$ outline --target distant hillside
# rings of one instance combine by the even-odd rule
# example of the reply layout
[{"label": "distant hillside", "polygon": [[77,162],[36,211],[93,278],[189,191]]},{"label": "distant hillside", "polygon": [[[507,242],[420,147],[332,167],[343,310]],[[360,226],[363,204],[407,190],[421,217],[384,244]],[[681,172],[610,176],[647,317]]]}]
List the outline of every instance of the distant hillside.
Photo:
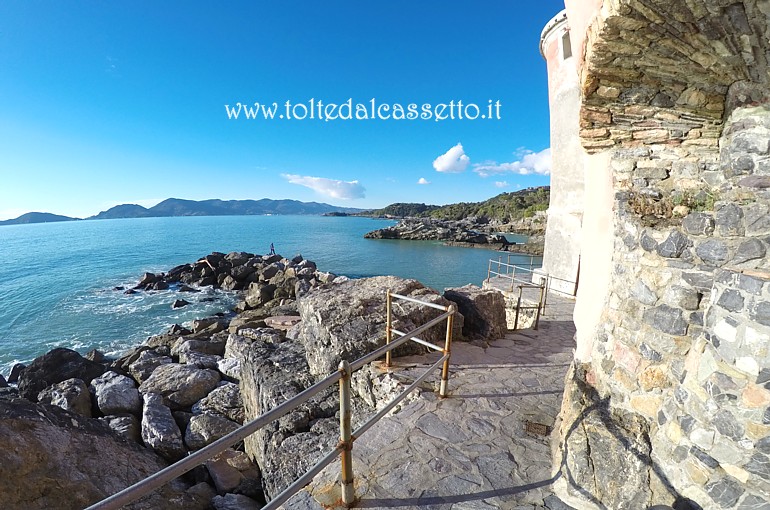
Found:
[{"label": "distant hillside", "polygon": [[[114,217],[145,217],[197,216],[246,215],[284,214],[301,215],[319,215],[330,212],[360,212],[362,209],[339,207],[317,202],[302,202],[294,200],[273,200],[269,199],[253,200],[230,200],[226,201],[215,199],[199,201],[169,198],[148,209],[138,206],[131,206],[127,216],[110,216]],[[103,214],[111,213],[117,208],[113,208]]]},{"label": "distant hillside", "polygon": [[35,223],[61,222],[66,221],[73,221],[79,219],[76,218],[48,213],[35,212],[31,212],[22,215],[14,219],[0,221],[0,225],[30,224]]},{"label": "distant hillside", "polygon": [[147,208],[134,204],[124,204],[115,206],[109,209],[87,219],[104,219],[127,218],[146,217],[150,216],[149,210]]},{"label": "distant hillside", "polygon": [[534,216],[535,212],[546,210],[549,204],[550,186],[542,186],[509,193],[504,193],[482,202],[449,204],[444,206],[427,205],[420,203],[398,203],[392,204],[382,209],[362,213],[358,215],[381,217],[430,217],[442,219],[459,220],[470,217],[485,217],[497,222],[506,223],[519,219]]},{"label": "distant hillside", "polygon": [[[294,200],[273,200],[269,199],[253,200],[230,200],[226,201],[215,199],[199,201],[169,198],[150,208],[134,204],[122,204],[101,212],[86,219],[107,219],[153,217],[192,216],[255,215],[321,215],[335,212],[349,214],[362,212],[362,209],[333,206],[325,203],[309,202],[302,202]],[[47,213],[31,212],[10,220],[0,221],[0,225],[5,225],[80,220],[75,218]]]}]

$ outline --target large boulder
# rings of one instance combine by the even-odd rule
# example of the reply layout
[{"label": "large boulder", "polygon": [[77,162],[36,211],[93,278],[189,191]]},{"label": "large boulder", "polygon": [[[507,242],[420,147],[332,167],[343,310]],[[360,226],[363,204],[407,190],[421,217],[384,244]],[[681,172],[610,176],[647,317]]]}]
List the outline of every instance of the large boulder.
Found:
[{"label": "large boulder", "polygon": [[[263,486],[268,499],[278,494],[306,471],[326,452],[330,451],[337,442],[339,433],[334,417],[338,407],[335,389],[330,389],[281,419],[271,423],[245,439],[245,450],[259,466],[263,474]],[[243,398],[247,420],[253,419],[295,396],[314,383],[314,379],[310,376],[304,350],[301,344],[290,341],[276,344],[256,340],[251,343],[242,365],[241,394]]]},{"label": "large boulder", "polygon": [[244,414],[243,403],[238,385],[230,382],[222,382],[219,386],[212,391],[205,397],[191,407],[194,414],[213,414],[220,415],[240,424],[244,422]]},{"label": "large boulder", "polygon": [[447,299],[457,304],[458,310],[464,317],[463,334],[466,338],[472,339],[493,340],[503,338],[507,330],[504,296],[499,292],[490,289],[486,290],[470,284],[462,287],[446,289],[443,295]]},{"label": "large boulder", "polygon": [[130,363],[128,370],[131,375],[137,382],[142,383],[149,378],[156,368],[163,365],[172,363],[173,361],[171,357],[159,354],[153,350],[143,350],[134,361]]},{"label": "large boulder", "polygon": [[185,443],[190,450],[197,450],[202,448],[236,430],[240,425],[222,416],[213,414],[201,414],[192,416],[186,430],[184,439]]},{"label": "large boulder", "polygon": [[204,464],[218,493],[222,494],[229,493],[238,493],[254,497],[259,497],[262,491],[260,470],[248,457],[244,452],[228,449]]},{"label": "large boulder", "polygon": [[[337,369],[341,360],[353,361],[385,344],[386,308],[386,292],[389,288],[394,293],[449,307],[450,302],[416,280],[407,280],[392,276],[377,277],[351,280],[326,287],[319,287],[312,290],[298,301],[298,308],[302,319],[299,325],[299,339],[305,346],[310,371],[315,375],[324,376]],[[439,310],[401,300],[393,300],[393,327],[404,332],[411,331],[443,313]],[[445,341],[446,325],[442,322],[421,335],[421,339],[443,346]],[[395,355],[419,354],[425,352],[425,348],[413,342],[408,342],[395,351]],[[461,337],[462,315],[456,313],[453,332],[453,339]]]},{"label": "large boulder", "polygon": [[19,395],[32,401],[36,401],[39,393],[47,387],[68,379],[78,378],[88,385],[96,377],[100,376],[106,370],[104,366],[84,358],[76,351],[64,348],[56,348],[37,358],[19,374],[18,385]]},{"label": "large boulder", "polygon": [[[3,509],[18,510],[41,510],[45,509],[72,510],[85,508],[166,467],[167,463],[154,452],[117,436],[102,421],[87,419],[56,407],[32,403],[22,399],[12,401],[0,400],[0,449],[3,453],[0,465],[0,491]],[[188,508],[184,485],[177,479],[140,501],[125,507],[133,509],[170,508]]]},{"label": "large boulder", "polygon": [[135,415],[110,415],[98,419],[108,425],[114,432],[120,435],[141,444],[141,422]]},{"label": "large boulder", "polygon": [[155,393],[146,393],[144,397],[144,402],[141,426],[141,438],[147,446],[155,450],[164,457],[172,461],[182,458],[186,453],[181,432],[169,408],[164,404],[162,396]]},{"label": "large boulder", "polygon": [[117,373],[113,371],[108,371],[99,377],[95,378],[91,383],[97,406],[101,412],[105,415],[128,413],[137,415],[141,413],[142,407],[142,400],[134,380],[126,376]]},{"label": "large boulder", "polygon": [[86,417],[90,418],[92,415],[90,394],[86,385],[82,380],[73,378],[61,382],[48,387],[41,391],[38,395],[37,400],[42,403],[47,404],[54,405]]},{"label": "large boulder", "polygon": [[198,368],[194,366],[172,363],[159,366],[153,371],[149,378],[140,385],[139,391],[144,394],[155,393],[162,396],[165,404],[174,409],[188,408],[204,397],[216,387],[220,380],[220,374],[215,370]]}]

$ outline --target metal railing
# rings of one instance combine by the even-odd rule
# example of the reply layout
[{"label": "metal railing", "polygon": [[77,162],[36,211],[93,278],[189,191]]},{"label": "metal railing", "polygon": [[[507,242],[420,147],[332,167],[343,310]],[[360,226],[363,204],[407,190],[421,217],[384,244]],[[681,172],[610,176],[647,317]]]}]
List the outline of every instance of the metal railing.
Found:
[{"label": "metal railing", "polygon": [[[439,394],[446,398],[453,323],[456,305],[443,306],[392,293],[387,290],[387,320],[385,345],[351,363],[343,360],[340,364],[338,370],[295,396],[216,441],[179,461],[119,492],[87,508],[86,510],[116,510],[148,494],[221,453],[273,421],[277,420],[335,384],[339,382],[340,408],[340,440],[336,447],[287,488],[264,506],[261,510],[275,510],[305,486],[339,455],[341,460],[341,495],[344,505],[350,507],[355,501],[353,482],[352,455],[352,443],[382,418],[423,382],[439,365],[443,365]],[[352,372],[385,355],[387,367],[391,365],[391,351],[410,340],[443,353],[441,357],[394,399],[357,429],[351,433],[351,396],[350,381]],[[399,299],[442,310],[444,313],[407,333],[400,332],[392,327],[392,298]],[[443,348],[422,340],[417,337],[445,320],[448,324]],[[392,340],[393,333],[401,338]]]},{"label": "metal railing", "polygon": [[[487,282],[491,282],[493,276],[510,282],[508,290],[512,294],[517,287],[518,294],[515,311],[514,325],[513,330],[518,329],[519,314],[521,310],[530,309],[536,310],[534,329],[538,329],[540,316],[544,313],[547,304],[548,286],[549,279],[547,274],[545,275],[537,274],[542,277],[539,284],[533,283],[535,271],[533,267],[531,258],[529,268],[503,262],[500,256],[497,261],[490,259],[488,267]],[[525,288],[539,289],[540,293],[536,305],[526,306],[522,306],[523,292]],[[493,264],[497,264],[497,271],[493,270]]]}]

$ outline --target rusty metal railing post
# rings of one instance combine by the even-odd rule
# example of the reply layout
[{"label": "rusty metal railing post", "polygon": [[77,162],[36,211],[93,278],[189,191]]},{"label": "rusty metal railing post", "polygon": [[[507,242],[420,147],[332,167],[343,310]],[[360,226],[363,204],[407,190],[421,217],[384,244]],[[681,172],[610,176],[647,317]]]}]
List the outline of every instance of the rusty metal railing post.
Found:
[{"label": "rusty metal railing post", "polygon": [[448,396],[448,387],[449,367],[451,351],[452,333],[454,319],[454,315],[457,309],[457,305],[455,303],[451,303],[449,307],[450,314],[447,318],[447,329],[445,343],[444,354],[448,356],[444,361],[442,371],[442,375],[439,394],[442,399]]},{"label": "rusty metal railing post", "polygon": [[339,382],[340,430],[341,485],[342,501],[346,507],[351,507],[355,501],[355,493],[353,483],[352,454],[351,401],[351,386],[350,382],[351,376],[349,363],[343,359],[339,366],[342,377]]},{"label": "rusty metal railing post", "polygon": [[[387,316],[386,323],[386,344],[390,344],[392,337],[392,301],[391,292],[388,288],[386,295],[386,312]],[[386,354],[385,366],[390,368],[392,360],[391,351],[389,350]]]},{"label": "rusty metal railing post", "polygon": [[536,319],[535,318],[534,330],[538,330],[540,316],[541,314],[541,307],[544,311],[544,306],[543,302],[544,296],[545,284],[541,281],[540,288],[540,299],[538,303]]},{"label": "rusty metal railing post", "polygon": [[518,323],[519,315],[521,304],[523,288],[522,286],[519,286],[519,294],[516,306],[516,310],[513,330],[517,330],[518,328]]}]

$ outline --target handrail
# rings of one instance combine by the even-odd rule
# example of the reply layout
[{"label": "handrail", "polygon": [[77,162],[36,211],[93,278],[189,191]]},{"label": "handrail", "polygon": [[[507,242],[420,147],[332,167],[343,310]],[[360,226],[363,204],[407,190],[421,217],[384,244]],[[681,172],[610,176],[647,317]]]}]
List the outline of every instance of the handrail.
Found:
[{"label": "handrail", "polygon": [[[339,455],[342,462],[342,501],[348,507],[355,502],[351,451],[353,442],[389,412],[432,373],[439,365],[443,363],[442,375],[439,392],[441,397],[447,397],[448,374],[452,334],[453,317],[456,312],[456,305],[443,306],[392,293],[387,290],[387,332],[385,345],[349,364],[343,360],[338,370],[295,396],[230,433],[173,464],[101,501],[90,506],[85,510],[116,510],[148,494],[236,444],[266,425],[280,418],[338,382],[340,386],[340,441],[336,447],[293,483],[264,506],[262,510],[275,510],[306,485]],[[390,366],[390,351],[410,340],[435,350],[443,351],[443,355],[409,386],[359,428],[351,435],[350,377],[354,371],[385,354],[386,366]],[[446,312],[407,333],[392,329],[392,297],[445,311]],[[444,320],[447,321],[446,341],[443,349],[416,337]],[[400,336],[399,340],[391,341],[392,332]]]}]

